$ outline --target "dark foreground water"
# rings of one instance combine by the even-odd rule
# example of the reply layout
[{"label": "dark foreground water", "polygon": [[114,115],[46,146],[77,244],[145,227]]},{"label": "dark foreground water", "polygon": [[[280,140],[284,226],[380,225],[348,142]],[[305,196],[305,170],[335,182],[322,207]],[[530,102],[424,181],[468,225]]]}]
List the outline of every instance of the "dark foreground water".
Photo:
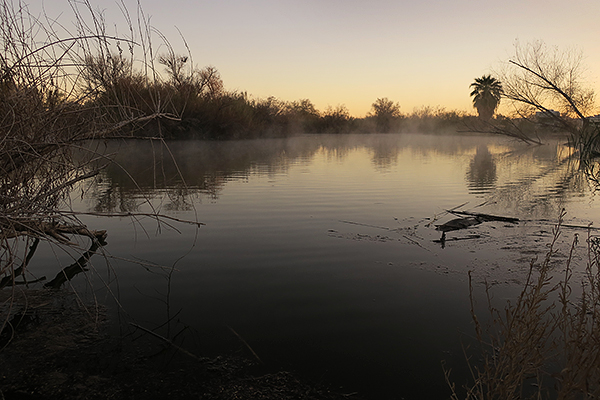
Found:
[{"label": "dark foreground water", "polygon": [[[97,181],[74,189],[72,199],[74,210],[108,214],[157,211],[181,220],[197,220],[207,224],[199,228],[174,221],[159,223],[148,217],[80,217],[93,229],[108,229],[108,263],[100,257],[93,258],[89,277],[79,276],[72,283],[81,293],[94,293],[104,302],[116,297],[129,318],[151,329],[173,317],[169,330],[160,328],[161,334],[172,337],[185,326],[186,334],[177,337],[178,343],[201,356],[235,351],[253,357],[237,335],[241,336],[267,366],[288,369],[309,380],[328,384],[345,393],[357,392],[369,399],[448,398],[442,361],[460,387],[468,378],[462,347],[471,342],[473,334],[469,308],[467,271],[473,271],[476,294],[482,294],[484,280],[493,285],[496,301],[515,297],[532,258],[543,254],[550,239],[552,226],[562,208],[567,209],[567,222],[574,225],[600,224],[600,212],[591,187],[567,159],[569,150],[558,142],[538,147],[526,146],[500,137],[408,135],[310,135],[286,139],[222,142],[173,142],[167,149],[159,143],[135,141],[108,146],[108,153],[117,152],[116,163],[108,167]],[[453,218],[444,211],[465,203],[460,209],[521,218],[519,225],[491,221],[468,230],[450,233],[445,246],[435,242],[440,236],[433,226]],[[73,262],[69,255],[47,245],[29,268],[50,276],[57,272],[56,261],[64,265]],[[568,229],[560,239],[564,247],[570,242],[573,232]]]}]

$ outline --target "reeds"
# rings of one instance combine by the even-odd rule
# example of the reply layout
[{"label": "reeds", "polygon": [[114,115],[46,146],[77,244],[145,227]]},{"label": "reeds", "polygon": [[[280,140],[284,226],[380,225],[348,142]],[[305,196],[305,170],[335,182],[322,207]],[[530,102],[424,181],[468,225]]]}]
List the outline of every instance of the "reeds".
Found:
[{"label": "reeds", "polygon": [[[573,280],[573,266],[578,238],[576,234],[561,272],[550,264],[556,254],[555,248],[561,232],[561,225],[564,215],[564,210],[553,233],[553,237],[545,259],[538,265],[532,260],[524,287],[514,302],[509,302],[502,308],[493,307],[490,288],[486,287],[489,323],[483,324],[475,312],[473,285],[469,279],[472,317],[479,345],[477,349],[466,349],[467,359],[472,376],[472,382],[464,386],[466,399],[592,399],[600,397],[600,283],[599,262],[600,238],[588,236],[588,251],[587,264],[580,283]],[[450,384],[453,393],[452,398],[458,400],[460,396],[454,384]]]}]

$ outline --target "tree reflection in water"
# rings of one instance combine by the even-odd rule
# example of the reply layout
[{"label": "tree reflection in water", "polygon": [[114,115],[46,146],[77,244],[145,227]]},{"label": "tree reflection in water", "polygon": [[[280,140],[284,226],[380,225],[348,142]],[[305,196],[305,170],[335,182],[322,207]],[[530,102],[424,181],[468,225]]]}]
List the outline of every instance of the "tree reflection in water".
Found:
[{"label": "tree reflection in water", "polygon": [[492,155],[489,151],[488,146],[482,144],[477,147],[476,153],[469,165],[467,172],[467,178],[469,189],[476,194],[482,194],[487,193],[494,187],[497,180],[496,165]]}]

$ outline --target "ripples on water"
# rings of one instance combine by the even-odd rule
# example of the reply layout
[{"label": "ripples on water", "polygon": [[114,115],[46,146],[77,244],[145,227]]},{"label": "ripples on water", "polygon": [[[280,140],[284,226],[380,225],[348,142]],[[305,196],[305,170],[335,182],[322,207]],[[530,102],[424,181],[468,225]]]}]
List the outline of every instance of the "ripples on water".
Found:
[{"label": "ripples on water", "polygon": [[[565,206],[570,221],[583,224],[600,221],[589,185],[568,160],[569,150],[556,142],[541,147],[525,146],[500,137],[417,135],[309,135],[287,139],[220,142],[175,142],[168,145],[178,165],[161,145],[144,142],[125,142],[118,145],[117,165],[108,166],[99,182],[85,189],[83,198],[73,198],[75,209],[105,213],[158,210],[181,219],[198,219],[207,224],[197,231],[187,226],[176,226],[182,234],[166,227],[147,220],[87,218],[85,222],[109,231],[109,252],[117,257],[136,258],[178,268],[171,283],[170,310],[179,310],[178,319],[197,332],[196,344],[186,343],[191,350],[204,354],[242,348],[226,327],[232,326],[270,366],[292,369],[309,378],[342,386],[344,391],[358,391],[370,398],[416,397],[441,398],[448,394],[440,362],[444,358],[461,384],[466,374],[461,345],[471,332],[465,271],[473,270],[478,283],[486,279],[498,287],[500,298],[513,296],[531,257],[542,252],[550,237],[551,224],[534,222],[543,219],[554,220]],[[157,269],[150,272],[134,264],[113,259],[109,270],[118,280],[121,302],[133,318],[155,327],[166,319],[164,273]],[[451,218],[445,210],[465,203],[463,209],[522,218],[521,224],[486,223],[454,237],[478,234],[479,240],[449,241],[444,250],[434,240],[440,237],[431,222],[442,223]]]}]

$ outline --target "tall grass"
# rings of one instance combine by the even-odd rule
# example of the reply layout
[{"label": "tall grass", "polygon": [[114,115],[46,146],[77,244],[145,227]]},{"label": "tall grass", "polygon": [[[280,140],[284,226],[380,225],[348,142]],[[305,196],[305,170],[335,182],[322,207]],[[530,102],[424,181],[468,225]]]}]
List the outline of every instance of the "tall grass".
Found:
[{"label": "tall grass", "polygon": [[[490,288],[486,288],[489,323],[483,324],[475,312],[473,286],[470,281],[472,309],[472,316],[479,345],[478,349],[467,349],[468,361],[472,376],[472,382],[464,386],[464,399],[597,399],[600,395],[600,238],[588,235],[587,244],[588,251],[585,269],[580,283],[573,279],[575,252],[579,236],[574,237],[567,259],[559,271],[551,262],[556,255],[556,244],[561,232],[563,213],[555,229],[546,257],[539,265],[532,261],[527,279],[521,293],[514,302],[509,302],[502,308],[496,308],[493,304]],[[461,398],[455,384],[451,383],[453,400]]]}]

